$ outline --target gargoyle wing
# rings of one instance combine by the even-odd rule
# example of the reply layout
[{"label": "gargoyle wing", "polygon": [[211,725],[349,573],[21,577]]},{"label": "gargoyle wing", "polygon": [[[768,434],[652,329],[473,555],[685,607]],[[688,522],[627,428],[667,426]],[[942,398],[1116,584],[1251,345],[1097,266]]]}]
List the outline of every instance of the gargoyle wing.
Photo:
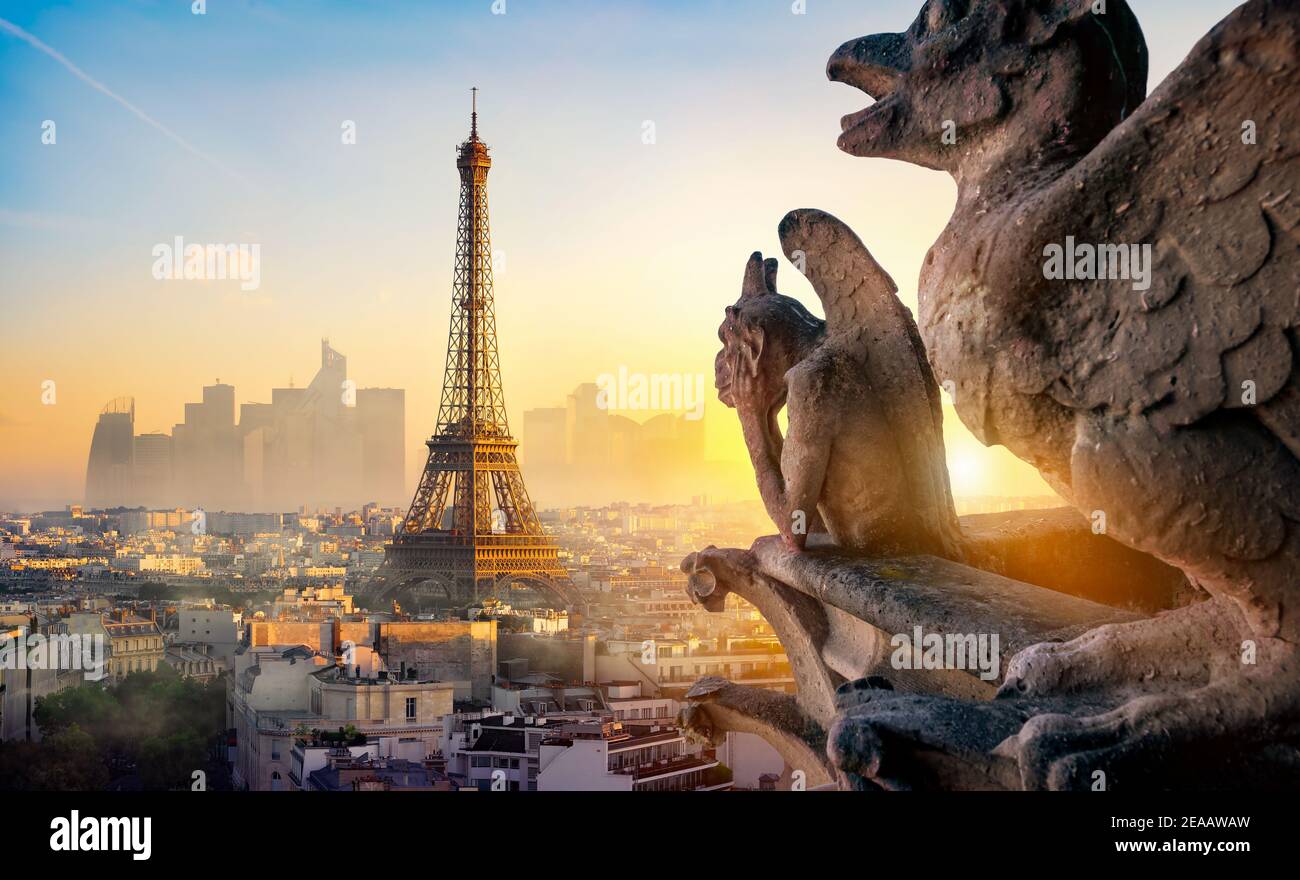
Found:
[{"label": "gargoyle wing", "polygon": [[949,556],[959,558],[959,532],[951,496],[942,440],[942,411],[938,388],[914,319],[897,295],[897,287],[853,231],[835,217],[813,208],[788,212],[778,227],[784,254],[806,275],[824,306],[828,342],[862,354],[871,387],[878,396],[890,422],[891,433],[898,439],[916,506],[927,511],[923,521],[950,524]]},{"label": "gargoyle wing", "polygon": [[1033,214],[1051,214],[1055,230],[1086,229],[1094,242],[1151,244],[1154,258],[1149,289],[1138,291],[1127,281],[1108,281],[1043,304],[1042,321],[1061,352],[1060,373],[1050,393],[1070,407],[1122,416],[1142,415],[1158,430],[1193,424],[1218,413],[1228,419],[1257,419],[1300,458],[1300,381],[1293,352],[1300,315],[1300,30],[1300,4],[1291,0],[1250,0],[1208,33],[1161,86],[1049,191]]}]

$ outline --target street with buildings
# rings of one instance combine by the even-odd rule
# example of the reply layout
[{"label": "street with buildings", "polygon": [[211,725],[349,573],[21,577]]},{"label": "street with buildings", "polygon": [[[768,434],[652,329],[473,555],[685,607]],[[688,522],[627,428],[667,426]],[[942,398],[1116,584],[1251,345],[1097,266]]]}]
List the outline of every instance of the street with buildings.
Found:
[{"label": "street with buildings", "polygon": [[[678,561],[707,542],[746,543],[762,528],[757,505],[713,505],[698,497],[691,505],[547,509],[539,513],[583,599],[581,608],[564,608],[518,583],[499,589],[468,608],[414,608],[392,600],[366,608],[365,583],[379,568],[403,511],[371,505],[356,511],[305,510],[276,515],[208,512],[200,529],[196,510],[84,509],[0,515],[0,623],[16,654],[22,638],[99,637],[103,645],[103,677],[91,682],[82,670],[25,668],[15,660],[0,667],[0,730],[5,741],[42,742],[39,702],[74,688],[114,688],[136,675],[171,675],[224,688],[225,726],[209,732],[225,772],[212,782],[242,790],[708,790],[773,787],[790,773],[775,751],[754,736],[733,733],[720,743],[692,743],[677,725],[687,688],[699,678],[716,675],[789,693],[794,685],[789,663],[773,633],[754,608],[731,596],[723,613],[708,613],[688,599]],[[117,787],[132,787],[139,774],[128,767]]]}]

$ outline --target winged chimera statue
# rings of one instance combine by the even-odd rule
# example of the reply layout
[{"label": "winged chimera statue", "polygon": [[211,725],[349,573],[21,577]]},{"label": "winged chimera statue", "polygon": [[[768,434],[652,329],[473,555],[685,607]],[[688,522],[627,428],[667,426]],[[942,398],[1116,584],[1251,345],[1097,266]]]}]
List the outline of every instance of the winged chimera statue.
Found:
[{"label": "winged chimera statue", "polygon": [[[826,320],[816,319],[796,300],[776,292],[777,260],[754,253],[747,263],[740,300],[728,309],[718,335],[724,346],[714,363],[720,399],[737,410],[764,503],[786,542],[798,550],[806,545],[811,532],[827,531],[834,545],[854,554],[889,555],[927,552],[954,559],[960,556],[960,534],[945,467],[939,394],[914,319],[896,295],[896,285],[847,225],[823,211],[805,209],[789,212],[778,227],[784,253],[799,265],[822,302]],[[776,417],[783,406],[788,412],[788,432],[783,438]]]},{"label": "winged chimera statue", "polygon": [[[1102,627],[1072,641],[1029,647],[1012,661],[1000,696],[1031,699],[1109,689],[1129,694],[1120,707],[1093,715],[1037,714],[994,751],[1018,762],[1025,787],[1078,787],[1095,768],[1137,763],[1171,742],[1259,743],[1300,721],[1300,388],[1295,357],[1300,329],[1300,1],[1250,0],[1212,30],[1151,97],[1146,97],[1147,53],[1138,22],[1122,0],[929,0],[906,33],[879,34],[848,42],[831,57],[827,75],[868,92],[875,104],[843,119],[839,147],[856,156],[890,158],[950,172],[959,186],[955,214],[925,260],[919,287],[920,328],[937,376],[951,388],[961,420],[986,444],[1002,444],[1034,467],[1081,511],[1103,513],[1109,535],[1181,568],[1210,599],[1148,620]],[[1051,280],[1044,256],[1072,241],[1104,247],[1151,245],[1150,285],[1131,279]],[[831,735],[859,750],[888,751],[869,706]],[[888,757],[879,753],[853,759],[865,774]],[[1099,274],[1080,264],[1077,279]]]}]

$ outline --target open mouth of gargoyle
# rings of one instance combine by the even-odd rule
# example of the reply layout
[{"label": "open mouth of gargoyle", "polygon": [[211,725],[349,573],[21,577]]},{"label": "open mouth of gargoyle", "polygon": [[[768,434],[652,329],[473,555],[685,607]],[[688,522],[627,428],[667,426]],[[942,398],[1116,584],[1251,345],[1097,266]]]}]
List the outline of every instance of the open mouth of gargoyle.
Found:
[{"label": "open mouth of gargoyle", "polygon": [[878,96],[876,101],[862,110],[843,116],[840,121],[841,129],[837,142],[840,149],[852,155],[859,156],[873,155],[877,144],[877,140],[881,133],[890,127],[893,119],[901,107],[903,99],[900,94],[891,90]]},{"label": "open mouth of gargoyle", "polygon": [[900,100],[899,89],[909,64],[908,44],[903,34],[879,34],[848,42],[835,51],[828,63],[827,74],[830,80],[853,86],[873,99],[874,103],[860,111],[841,117],[842,134],[846,135],[863,124],[896,108]]},{"label": "open mouth of gargoyle", "polygon": [[843,116],[840,121],[842,133],[846,133],[891,106],[891,99],[893,95],[893,89],[878,95],[867,92],[868,96],[875,99],[873,103],[859,111]]}]

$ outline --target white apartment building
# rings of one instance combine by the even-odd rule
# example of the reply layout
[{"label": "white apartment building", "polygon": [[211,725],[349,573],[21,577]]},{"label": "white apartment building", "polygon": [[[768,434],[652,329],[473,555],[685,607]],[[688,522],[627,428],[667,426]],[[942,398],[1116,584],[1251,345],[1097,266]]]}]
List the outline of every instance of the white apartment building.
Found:
[{"label": "white apartment building", "polygon": [[227,669],[233,668],[234,654],[242,638],[243,632],[242,613],[228,608],[195,607],[181,607],[178,613],[177,640],[181,642],[199,643],[211,646],[213,656],[221,661]]},{"label": "white apartment building", "polygon": [[353,728],[361,739],[386,737],[396,740],[387,756],[419,761],[441,749],[444,732],[443,718],[452,712],[454,685],[450,682],[397,680],[386,672],[380,659],[369,647],[355,646],[355,664],[343,669],[335,660],[305,646],[276,645],[247,648],[236,654],[236,665],[227,687],[227,725],[235,734],[232,776],[236,786],[254,790],[290,790],[301,787],[304,776],[293,777],[294,745],[319,738],[319,734]]},{"label": "white apartment building", "polygon": [[576,717],[590,717],[580,712],[552,717],[540,717],[529,715],[500,714],[480,716],[470,713],[460,713],[445,720],[446,735],[443,753],[447,760],[447,774],[464,787],[485,791],[508,791],[536,791],[540,748],[548,732]]},{"label": "white apartment building", "polygon": [[561,725],[541,742],[539,757],[538,791],[705,791],[730,789],[731,778],[710,751],[692,755],[685,749],[685,735],[675,727],[662,725],[626,726],[619,722],[578,722]]},{"label": "white apartment building", "polygon": [[287,619],[313,619],[323,617],[348,615],[354,612],[353,597],[345,592],[345,587],[341,584],[301,588],[285,588],[273,603],[273,614],[276,618]]},{"label": "white apartment building", "polygon": [[605,683],[606,703],[615,720],[621,722],[650,722],[662,724],[673,724],[682,706],[677,700],[664,697],[642,697],[642,683],[637,681],[615,681]]},{"label": "white apartment building", "polygon": [[678,695],[701,677],[720,676],[735,682],[793,694],[795,685],[788,657],[777,642],[758,639],[734,640],[730,646],[718,647],[716,641],[702,642],[697,639],[621,639],[607,641],[608,654],[598,657],[597,670],[601,680],[613,679],[640,680],[653,683],[656,688],[669,690]]}]

